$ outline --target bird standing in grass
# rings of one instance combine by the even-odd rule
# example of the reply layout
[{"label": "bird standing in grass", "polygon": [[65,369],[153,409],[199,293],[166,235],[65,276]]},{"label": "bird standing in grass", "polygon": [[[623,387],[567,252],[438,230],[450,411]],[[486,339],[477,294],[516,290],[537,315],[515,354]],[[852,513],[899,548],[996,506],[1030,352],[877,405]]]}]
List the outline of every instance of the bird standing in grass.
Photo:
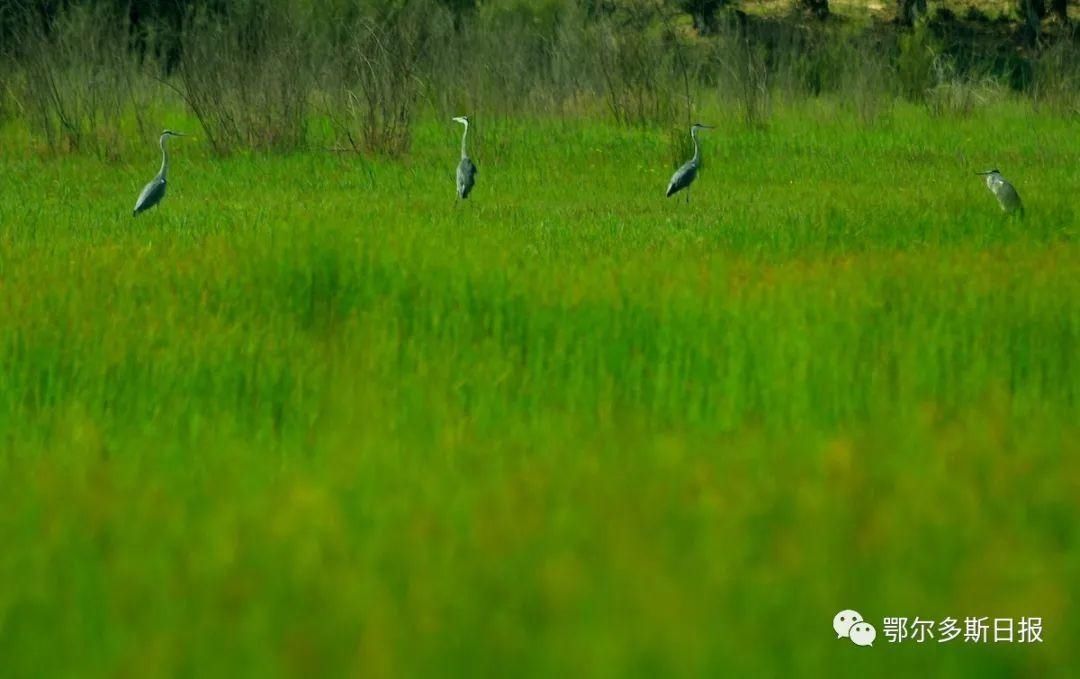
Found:
[{"label": "bird standing in grass", "polygon": [[466,116],[454,117],[453,120],[464,125],[464,130],[461,145],[461,158],[457,170],[456,178],[457,194],[460,199],[467,199],[475,183],[475,178],[478,171],[477,167],[468,156],[466,150],[466,141],[469,125],[469,118]]},{"label": "bird standing in grass", "polygon": [[985,176],[986,186],[996,197],[1003,211],[1010,215],[1017,214],[1023,215],[1024,209],[1020,197],[1015,189],[1000,173],[997,169],[993,169],[975,174]]},{"label": "bird standing in grass", "polygon": [[167,176],[169,164],[166,142],[169,137],[176,136],[185,136],[184,134],[164,129],[159,142],[163,156],[162,163],[159,173],[144,188],[140,194],[133,210],[133,217],[159,203],[163,198],[166,192]]},{"label": "bird standing in grass", "polygon": [[[688,189],[690,185],[696,177],[700,161],[700,154],[699,143],[697,137],[697,131],[700,129],[712,129],[712,126],[708,126],[700,123],[694,123],[691,128],[691,135],[694,145],[694,154],[692,158],[678,169],[672,177],[667,188],[666,196],[669,197],[683,189]],[[689,202],[689,195],[687,192],[687,202]]]}]

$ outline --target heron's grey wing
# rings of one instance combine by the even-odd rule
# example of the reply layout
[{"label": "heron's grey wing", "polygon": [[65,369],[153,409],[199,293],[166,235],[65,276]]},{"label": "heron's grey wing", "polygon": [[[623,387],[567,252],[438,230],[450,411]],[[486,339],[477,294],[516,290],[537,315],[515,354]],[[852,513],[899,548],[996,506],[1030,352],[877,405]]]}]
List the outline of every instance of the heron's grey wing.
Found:
[{"label": "heron's grey wing", "polygon": [[476,165],[467,157],[463,157],[460,162],[457,171],[457,192],[459,197],[463,199],[468,197],[475,183],[475,177],[478,172]]},{"label": "heron's grey wing", "polygon": [[1002,179],[995,192],[1002,209],[1009,213],[1012,213],[1023,209],[1021,200],[1015,188],[1007,181]]},{"label": "heron's grey wing", "polygon": [[164,196],[166,191],[166,180],[159,176],[155,178],[145,186],[138,198],[133,211],[133,216],[154,206],[160,202]]},{"label": "heron's grey wing", "polygon": [[670,181],[665,195],[669,197],[690,185],[696,177],[697,165],[692,161],[688,161],[674,173]]}]

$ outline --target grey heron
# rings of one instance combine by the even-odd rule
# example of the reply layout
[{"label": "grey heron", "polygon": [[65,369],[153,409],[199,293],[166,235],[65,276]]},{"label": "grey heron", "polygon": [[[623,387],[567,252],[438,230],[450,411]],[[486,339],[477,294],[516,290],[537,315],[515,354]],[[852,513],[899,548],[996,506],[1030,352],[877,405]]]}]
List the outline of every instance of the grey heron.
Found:
[{"label": "grey heron", "polygon": [[[687,189],[696,177],[700,161],[700,150],[696,132],[700,129],[712,129],[712,126],[705,125],[699,122],[692,124],[691,131],[691,135],[694,145],[694,154],[692,158],[678,169],[672,176],[666,191],[666,196],[670,197],[676,193],[683,189]],[[687,193],[687,202],[689,202],[689,196]]]},{"label": "grey heron", "polygon": [[169,137],[176,136],[187,136],[181,133],[165,129],[160,137],[159,143],[162,153],[162,164],[158,174],[146,185],[140,194],[133,210],[133,216],[151,208],[162,200],[166,191],[167,175],[169,164],[166,142]]},{"label": "grey heron", "polygon": [[457,169],[456,178],[457,194],[460,199],[467,199],[475,183],[475,178],[478,173],[477,167],[468,156],[466,150],[466,141],[469,125],[469,120],[468,116],[453,117],[453,120],[464,125],[464,129],[461,144],[461,158]]},{"label": "grey heron", "polygon": [[996,197],[1003,211],[1011,215],[1018,212],[1022,215],[1024,210],[1020,197],[1013,186],[1001,175],[997,168],[975,174],[985,176],[986,186]]}]

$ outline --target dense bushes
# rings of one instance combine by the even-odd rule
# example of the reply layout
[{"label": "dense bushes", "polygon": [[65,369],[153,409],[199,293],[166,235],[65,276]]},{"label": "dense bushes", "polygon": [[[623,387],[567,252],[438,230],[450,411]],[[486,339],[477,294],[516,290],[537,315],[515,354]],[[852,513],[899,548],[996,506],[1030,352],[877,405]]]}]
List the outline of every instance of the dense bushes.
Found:
[{"label": "dense bushes", "polygon": [[181,53],[175,79],[184,99],[201,124],[209,141],[216,150],[224,152],[240,146],[261,149],[287,149],[304,144],[312,79],[312,56],[307,47],[318,43],[309,11],[295,3],[284,2],[271,4],[260,0],[241,0],[224,11],[212,13],[204,9],[192,13],[184,22]]},{"label": "dense bushes", "polygon": [[326,0],[207,0],[183,5],[156,1],[23,3],[0,0],[0,29],[7,38],[0,49],[0,116],[23,118],[43,143],[54,149],[123,150],[123,124],[133,118],[143,133],[157,127],[155,106],[183,104],[199,121],[208,140],[219,154],[238,149],[287,150],[318,142],[359,151],[399,154],[409,150],[411,122],[422,108],[443,116],[468,110],[488,116],[508,114],[607,115],[623,124],[682,127],[704,103],[738,109],[748,126],[767,125],[774,102],[835,95],[854,106],[870,124],[900,95],[940,113],[963,113],[1009,88],[1032,95],[1039,105],[1066,115],[1078,114],[1078,35],[1067,31],[1033,50],[1019,52],[1008,44],[1008,35],[972,32],[950,14],[945,21],[922,17],[910,29],[791,17],[751,17],[717,4],[631,1],[603,2],[552,0],[476,3],[453,0]]}]

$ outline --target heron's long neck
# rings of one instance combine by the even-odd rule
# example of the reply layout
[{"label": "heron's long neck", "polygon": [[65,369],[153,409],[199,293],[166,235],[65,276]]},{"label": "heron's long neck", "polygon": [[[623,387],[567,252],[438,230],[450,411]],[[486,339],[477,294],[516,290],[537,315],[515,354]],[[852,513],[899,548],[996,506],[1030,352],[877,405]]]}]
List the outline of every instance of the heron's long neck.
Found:
[{"label": "heron's long neck", "polygon": [[692,159],[694,163],[698,162],[700,157],[698,140],[696,135],[697,129],[692,127],[691,134],[694,145],[694,155]]},{"label": "heron's long neck", "polygon": [[169,164],[166,144],[167,136],[162,136],[160,140],[160,146],[163,155],[161,168],[159,172],[159,176],[164,179],[167,175]]},{"label": "heron's long neck", "polygon": [[461,158],[467,158],[466,147],[466,140],[469,127],[468,122],[464,122],[464,130],[461,145]]}]

